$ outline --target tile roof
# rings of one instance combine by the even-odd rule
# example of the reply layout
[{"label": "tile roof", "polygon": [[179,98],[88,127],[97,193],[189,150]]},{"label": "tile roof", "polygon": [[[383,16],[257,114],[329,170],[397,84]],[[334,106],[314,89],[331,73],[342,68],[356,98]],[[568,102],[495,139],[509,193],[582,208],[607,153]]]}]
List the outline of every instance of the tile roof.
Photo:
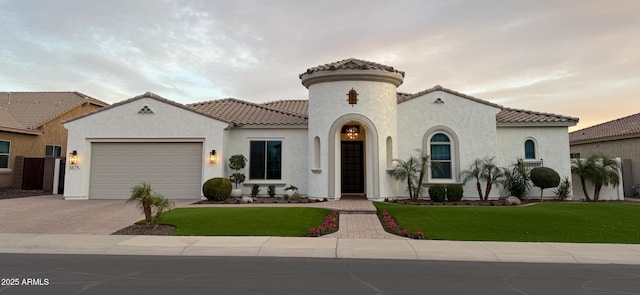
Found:
[{"label": "tile roof", "polygon": [[610,121],[569,133],[570,144],[603,141],[634,137],[640,137],[640,112],[629,116]]},{"label": "tile roof", "polygon": [[578,122],[578,118],[569,117],[555,114],[509,108],[456,91],[437,85],[429,89],[424,90],[414,94],[404,93],[397,92],[397,100],[399,104],[435,91],[441,91],[445,92],[474,101],[479,103],[498,108],[501,110],[496,116],[496,122],[499,124],[519,124],[552,123],[566,125],[574,125]]},{"label": "tile roof", "polygon": [[496,115],[496,119],[497,123],[510,124],[535,123],[554,123],[564,125],[568,124],[572,126],[576,124],[579,119],[577,118],[560,115],[549,113],[545,113],[526,110],[509,108],[503,107],[501,111]]},{"label": "tile roof", "polygon": [[261,105],[275,109],[304,116],[308,116],[308,100],[277,100],[279,101],[274,101],[263,103]]},{"label": "tile roof", "polygon": [[[238,126],[247,125],[306,125],[308,121],[307,115],[288,111],[271,107],[264,105],[256,104],[241,100],[232,98],[216,100],[191,104],[187,107],[222,118]],[[287,107],[292,106],[295,104],[285,102],[274,104],[281,107]]]},{"label": "tile roof", "polygon": [[99,100],[78,92],[0,92],[0,129],[16,132],[21,132],[32,133],[47,122],[67,112],[76,107],[86,103],[102,106],[107,106],[108,104]]},{"label": "tile roof", "polygon": [[396,70],[393,67],[373,62],[352,58],[347,59],[314,67],[307,69],[306,72],[300,74],[298,78],[303,78],[303,75],[310,74],[317,72],[327,71],[346,70],[351,69],[374,70],[382,70],[395,73],[400,73],[404,78],[405,72]]}]

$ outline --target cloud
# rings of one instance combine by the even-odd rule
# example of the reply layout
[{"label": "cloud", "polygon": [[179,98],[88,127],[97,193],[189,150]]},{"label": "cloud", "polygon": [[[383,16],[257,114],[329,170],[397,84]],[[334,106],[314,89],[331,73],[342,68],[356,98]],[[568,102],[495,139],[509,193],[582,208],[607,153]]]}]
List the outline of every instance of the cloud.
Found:
[{"label": "cloud", "polygon": [[[603,2],[565,1],[385,1],[378,0],[338,1],[294,1],[290,0],[258,1],[86,1],[74,0],[46,1],[26,0],[22,1],[0,1],[0,18],[5,23],[0,29],[3,40],[0,50],[0,87],[5,91],[77,90],[113,103],[149,91],[183,103],[226,97],[234,97],[258,102],[277,99],[305,98],[308,94],[296,76],[310,67],[352,57],[365,59],[389,65],[406,72],[405,82],[399,90],[405,92],[417,92],[437,84],[509,106],[554,112],[581,117],[581,123],[614,118],[622,112],[639,106],[632,97],[640,75],[640,39],[635,36],[640,29],[640,21],[635,15],[640,9],[638,1],[616,1],[615,5]],[[593,112],[604,98],[618,106],[606,112]]]}]

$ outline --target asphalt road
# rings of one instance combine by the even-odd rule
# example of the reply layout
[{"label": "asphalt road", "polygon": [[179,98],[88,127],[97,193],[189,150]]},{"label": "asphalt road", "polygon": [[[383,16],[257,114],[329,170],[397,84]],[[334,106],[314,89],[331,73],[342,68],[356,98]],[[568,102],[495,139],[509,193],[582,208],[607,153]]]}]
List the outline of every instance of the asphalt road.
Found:
[{"label": "asphalt road", "polygon": [[506,263],[386,260],[283,258],[227,257],[64,255],[0,254],[0,294],[243,294],[640,294],[640,265],[607,265]]}]

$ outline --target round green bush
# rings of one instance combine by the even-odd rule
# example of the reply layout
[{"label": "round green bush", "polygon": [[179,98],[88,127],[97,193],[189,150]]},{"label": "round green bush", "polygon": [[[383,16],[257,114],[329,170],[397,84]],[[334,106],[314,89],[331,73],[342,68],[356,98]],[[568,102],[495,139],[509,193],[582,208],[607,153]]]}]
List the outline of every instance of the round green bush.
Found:
[{"label": "round green bush", "polygon": [[460,184],[448,184],[447,187],[446,193],[446,197],[448,201],[453,202],[461,201],[463,197],[463,186]]},{"label": "round green bush", "polygon": [[229,179],[225,178],[211,178],[204,183],[202,189],[204,195],[208,200],[213,201],[223,201],[228,198],[231,193],[232,189],[232,185]]},{"label": "round green bush", "polygon": [[432,185],[434,186],[430,186],[428,191],[430,199],[435,202],[442,202],[445,200],[446,196],[446,187],[443,185]]},{"label": "round green bush", "polygon": [[531,180],[534,185],[542,189],[557,187],[560,183],[560,175],[554,170],[550,168],[546,167],[536,167],[531,170],[530,174]]}]

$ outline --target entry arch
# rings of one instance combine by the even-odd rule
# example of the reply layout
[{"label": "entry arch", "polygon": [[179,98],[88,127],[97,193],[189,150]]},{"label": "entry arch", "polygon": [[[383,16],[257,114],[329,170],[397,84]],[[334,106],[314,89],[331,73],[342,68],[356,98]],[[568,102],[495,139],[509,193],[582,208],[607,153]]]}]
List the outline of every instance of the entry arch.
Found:
[{"label": "entry arch", "polygon": [[366,134],[365,141],[365,193],[368,199],[375,199],[379,198],[380,185],[379,180],[379,136],[375,124],[368,118],[360,114],[350,113],[337,118],[330,127],[328,136],[329,140],[328,144],[329,152],[328,188],[329,198],[338,199],[341,197],[341,177],[340,173],[341,169],[340,145],[341,145],[340,133],[342,128],[346,123],[355,121],[364,126]]}]

